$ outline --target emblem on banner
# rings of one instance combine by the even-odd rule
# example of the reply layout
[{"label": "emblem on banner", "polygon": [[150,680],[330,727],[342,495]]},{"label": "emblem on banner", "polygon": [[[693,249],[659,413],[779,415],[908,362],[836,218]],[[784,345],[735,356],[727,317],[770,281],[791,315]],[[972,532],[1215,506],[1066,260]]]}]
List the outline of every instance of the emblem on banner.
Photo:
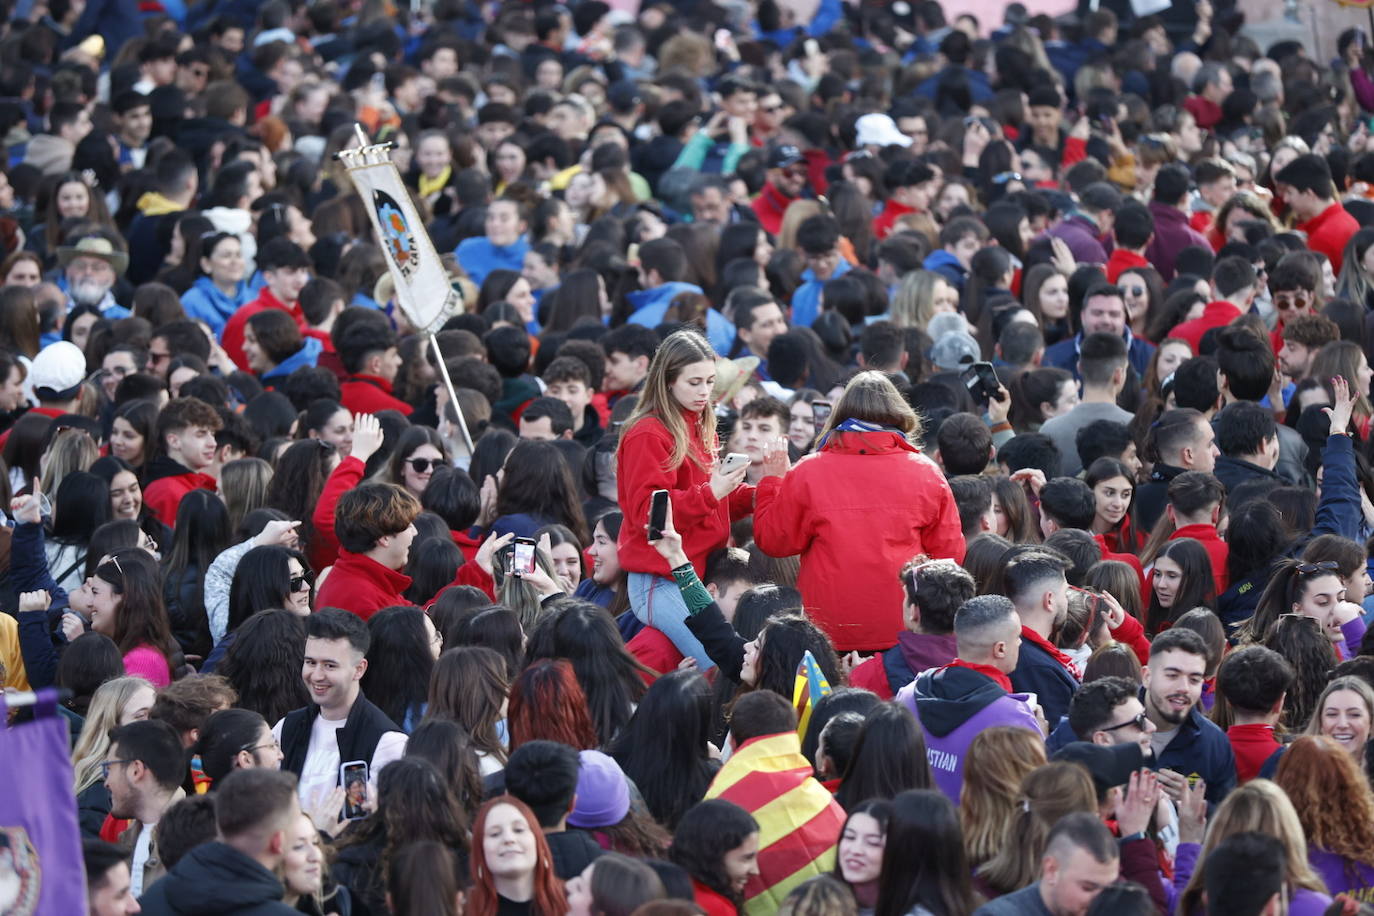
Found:
[{"label": "emblem on banner", "polygon": [[373,189],[373,203],[384,238],[385,244],[395,265],[405,279],[409,280],[418,266],[419,250],[416,244],[415,237],[398,202],[386,192]]},{"label": "emblem on banner", "polygon": [[41,868],[38,855],[24,827],[0,827],[0,912],[10,916],[29,916],[36,913],[41,889]]}]

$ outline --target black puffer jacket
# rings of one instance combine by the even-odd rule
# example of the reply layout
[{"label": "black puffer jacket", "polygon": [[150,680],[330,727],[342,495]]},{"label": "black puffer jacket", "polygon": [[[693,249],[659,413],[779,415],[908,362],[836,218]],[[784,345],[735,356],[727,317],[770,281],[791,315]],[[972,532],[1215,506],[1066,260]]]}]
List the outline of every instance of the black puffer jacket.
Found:
[{"label": "black puffer jacket", "polygon": [[297,916],[297,911],[282,902],[284,888],[280,881],[262,865],[245,854],[224,843],[212,842],[195,848],[179,861],[171,871],[148,888],[139,902],[145,916]]}]

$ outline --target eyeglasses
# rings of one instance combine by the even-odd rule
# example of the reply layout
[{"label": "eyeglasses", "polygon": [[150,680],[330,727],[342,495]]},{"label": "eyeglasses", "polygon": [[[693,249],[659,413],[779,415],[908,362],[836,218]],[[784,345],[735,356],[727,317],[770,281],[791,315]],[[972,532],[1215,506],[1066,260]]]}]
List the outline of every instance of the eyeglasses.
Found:
[{"label": "eyeglasses", "polygon": [[1113,726],[1100,728],[1099,731],[1106,732],[1113,732],[1133,725],[1142,731],[1146,731],[1147,715],[1143,712],[1138,714],[1134,717],[1122,723]]},{"label": "eyeglasses", "polygon": [[806,170],[802,169],[794,169],[790,168],[784,170],[784,175],[792,179],[800,181],[805,181],[808,176]]},{"label": "eyeglasses", "polygon": [[149,350],[149,356],[154,365],[163,361],[164,360],[169,360],[172,358],[172,354],[168,352],[161,353]]},{"label": "eyeglasses", "polygon": [[432,468],[436,470],[442,465],[441,460],[436,459],[418,458],[405,460],[416,473],[424,474]]},{"label": "eyeglasses", "polygon": [[275,740],[270,743],[254,745],[252,744],[246,745],[240,748],[238,752],[247,752],[251,754],[257,750],[261,749],[278,748],[279,746]]},{"label": "eyeglasses", "polygon": [[111,768],[118,765],[126,765],[135,761],[131,760],[121,759],[119,760],[103,761],[100,765],[100,777],[102,781],[108,780]]},{"label": "eyeglasses", "polygon": [[1325,571],[1334,571],[1338,569],[1338,565],[1336,561],[1324,561],[1315,563],[1305,563],[1299,564],[1296,568],[1297,573],[1303,575],[1309,575]]},{"label": "eyeglasses", "polygon": [[299,576],[293,576],[290,580],[289,585],[292,593],[306,590],[311,586],[310,578],[304,574]]},{"label": "eyeglasses", "polygon": [[1123,287],[1123,291],[1128,295],[1136,297],[1143,296],[1146,294],[1146,289],[1142,286],[1130,286],[1128,287]]},{"label": "eyeglasses", "polygon": [[775,114],[783,110],[784,106],[780,104],[776,105],[762,107],[762,111],[767,114]]}]

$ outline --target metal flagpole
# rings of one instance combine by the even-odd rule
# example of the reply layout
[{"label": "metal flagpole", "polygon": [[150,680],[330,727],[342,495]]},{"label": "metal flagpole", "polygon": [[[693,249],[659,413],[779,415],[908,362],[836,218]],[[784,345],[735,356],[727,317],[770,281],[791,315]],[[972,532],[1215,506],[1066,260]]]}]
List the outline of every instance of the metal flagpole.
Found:
[{"label": "metal flagpole", "polygon": [[435,333],[430,331],[429,336],[430,345],[433,349],[439,370],[455,412],[469,456],[473,454],[474,446],[459,402]]},{"label": "metal flagpole", "polygon": [[[414,315],[414,310],[419,303],[412,301],[417,292],[408,283],[410,268],[399,268],[397,254],[388,244],[376,211],[376,196],[382,196],[388,202],[392,220],[400,220],[406,236],[403,257],[409,265],[418,256],[424,258],[432,266],[423,269],[433,270],[438,268],[437,254],[400,182],[400,177],[388,153],[389,143],[371,144],[362,126],[355,122],[355,134],[360,145],[358,150],[345,150],[335,155],[348,166],[356,189],[368,205],[369,216],[384,250],[388,253],[389,267],[393,278],[397,305],[415,328],[426,333],[461,431],[464,444],[471,456],[474,444],[438,341],[435,327],[447,308],[458,296],[450,287],[437,315]],[[359,184],[362,172],[376,166],[386,166],[380,177],[365,179],[374,190],[377,182],[391,180],[386,176],[394,176],[395,184],[385,189],[396,197],[384,196],[375,190],[372,199]],[[432,285],[432,293],[443,280],[440,275],[430,274],[425,281]],[[396,213],[394,207],[409,211],[409,218]]]}]

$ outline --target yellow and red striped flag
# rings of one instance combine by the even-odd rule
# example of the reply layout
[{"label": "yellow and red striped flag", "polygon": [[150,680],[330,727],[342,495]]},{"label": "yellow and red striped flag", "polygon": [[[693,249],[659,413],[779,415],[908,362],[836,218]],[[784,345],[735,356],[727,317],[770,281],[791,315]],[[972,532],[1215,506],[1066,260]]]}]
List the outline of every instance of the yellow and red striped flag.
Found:
[{"label": "yellow and red striped flag", "polygon": [[806,650],[796,672],[793,701],[798,717],[798,726],[797,733],[800,738],[805,736],[812,710],[819,700],[831,692],[832,688],[816,660],[810,650]]},{"label": "yellow and red striped flag", "polygon": [[801,753],[799,737],[794,731],[752,739],[736,750],[719,771],[705,795],[706,799],[723,798],[747,809],[759,824],[759,875],[751,878],[745,888],[745,916],[773,916],[791,889],[809,878],[832,871],[835,859],[835,850],[846,814],[833,797],[813,776],[812,766]]}]

